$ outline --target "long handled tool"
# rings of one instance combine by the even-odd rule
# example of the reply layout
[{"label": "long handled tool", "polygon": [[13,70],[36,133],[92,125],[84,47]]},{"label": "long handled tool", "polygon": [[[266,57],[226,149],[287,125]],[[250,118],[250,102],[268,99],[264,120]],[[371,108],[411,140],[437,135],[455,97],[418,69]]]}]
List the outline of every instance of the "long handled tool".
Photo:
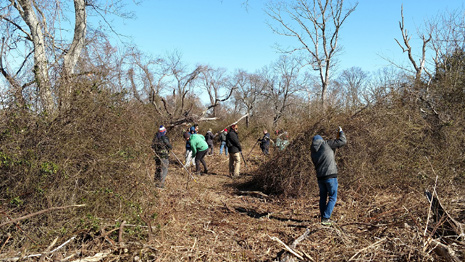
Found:
[{"label": "long handled tool", "polygon": [[191,173],[180,160],[174,153],[175,152],[170,151],[172,154],[183,167],[192,179],[196,182],[197,182],[195,178]]},{"label": "long handled tool", "polygon": [[241,150],[240,153],[243,160],[245,167],[246,168],[247,168],[247,164],[242,152]]},{"label": "long handled tool", "polygon": [[[156,152],[153,148],[151,148],[157,158],[161,159],[161,158]],[[161,164],[165,167],[167,167],[165,163],[161,162]]]},{"label": "long handled tool", "polygon": [[247,159],[251,153],[256,145],[258,144],[259,140],[257,140],[255,144],[253,146],[249,153],[248,152]]}]

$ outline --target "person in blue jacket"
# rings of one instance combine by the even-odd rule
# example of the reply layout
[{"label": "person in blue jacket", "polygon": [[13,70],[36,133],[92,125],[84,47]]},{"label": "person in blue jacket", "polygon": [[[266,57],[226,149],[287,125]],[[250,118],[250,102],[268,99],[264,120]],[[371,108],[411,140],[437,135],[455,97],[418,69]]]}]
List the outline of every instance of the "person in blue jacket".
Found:
[{"label": "person in blue jacket", "polygon": [[341,127],[339,127],[337,139],[331,140],[325,140],[319,135],[315,135],[313,138],[311,148],[311,158],[315,168],[318,182],[320,199],[319,204],[321,219],[321,223],[324,225],[331,225],[333,221],[330,220],[331,215],[337,200],[338,180],[337,181],[338,172],[335,159],[335,149],[339,148],[345,145],[347,142],[345,135]]},{"label": "person in blue jacket", "polygon": [[264,129],[263,133],[263,137],[258,139],[258,142],[260,142],[260,147],[264,155],[268,155],[269,153],[270,142],[271,140],[270,135],[266,129]]}]

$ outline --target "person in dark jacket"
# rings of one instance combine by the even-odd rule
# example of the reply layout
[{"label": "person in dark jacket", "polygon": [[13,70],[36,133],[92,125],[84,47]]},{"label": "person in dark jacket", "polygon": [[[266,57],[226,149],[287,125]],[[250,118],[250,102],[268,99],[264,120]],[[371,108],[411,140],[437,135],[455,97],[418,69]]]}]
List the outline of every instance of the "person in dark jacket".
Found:
[{"label": "person in dark jacket", "polygon": [[237,124],[233,124],[230,128],[228,133],[226,137],[226,143],[228,148],[229,154],[229,172],[230,176],[234,177],[238,177],[240,174],[240,168],[242,147],[241,146],[238,135],[238,128]]},{"label": "person in dark jacket", "polygon": [[315,167],[318,183],[320,195],[319,205],[321,218],[321,223],[324,225],[332,225],[330,218],[337,200],[337,196],[338,182],[337,178],[338,172],[335,159],[335,154],[334,150],[343,146],[347,143],[345,135],[341,127],[339,127],[338,134],[338,138],[333,140],[325,140],[319,135],[315,135],[313,138],[311,148],[311,158]]},{"label": "person in dark jacket", "polygon": [[228,154],[228,148],[226,144],[227,136],[227,129],[224,129],[222,133],[221,131],[220,137],[219,135],[220,148],[219,154],[221,155],[224,149],[226,157]]},{"label": "person in dark jacket", "polygon": [[169,139],[166,135],[167,130],[162,124],[157,132],[152,141],[151,147],[155,153],[155,157],[156,167],[155,178],[158,187],[163,188],[164,186],[165,180],[167,176],[169,163],[169,151],[173,148],[169,141]]},{"label": "person in dark jacket", "polygon": [[270,140],[271,140],[270,135],[266,129],[264,129],[263,134],[264,134],[263,137],[258,139],[258,142],[260,142],[260,147],[264,155],[268,155],[269,154]]},{"label": "person in dark jacket", "polygon": [[213,155],[213,149],[214,145],[213,141],[217,134],[213,134],[212,131],[211,127],[207,132],[205,136],[206,141],[208,145],[208,155]]}]

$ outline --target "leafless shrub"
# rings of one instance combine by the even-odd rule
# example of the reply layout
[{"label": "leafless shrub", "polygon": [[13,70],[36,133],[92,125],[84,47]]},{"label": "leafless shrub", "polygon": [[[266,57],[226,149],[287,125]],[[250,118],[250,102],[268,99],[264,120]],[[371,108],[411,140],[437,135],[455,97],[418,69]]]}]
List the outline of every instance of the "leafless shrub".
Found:
[{"label": "leafless shrub", "polygon": [[[314,168],[310,156],[310,148],[312,137],[318,133],[327,139],[335,139],[337,126],[341,126],[346,133],[348,144],[336,152],[336,159],[339,171],[340,183],[351,188],[361,188],[365,190],[370,190],[376,188],[386,188],[406,190],[421,190],[435,181],[431,174],[429,160],[439,173],[443,183],[451,185],[449,180],[460,181],[463,187],[463,165],[459,163],[463,158],[463,147],[456,147],[452,145],[458,142],[462,143],[464,138],[463,127],[456,125],[445,125],[423,115],[414,104],[406,103],[399,94],[392,92],[389,99],[368,108],[354,115],[348,115],[335,112],[317,116],[308,121],[304,132],[293,137],[290,145],[284,152],[274,155],[273,159],[262,166],[259,170],[254,181],[263,191],[290,196],[302,196],[308,194],[314,186],[315,180]],[[321,133],[322,130],[329,130],[325,133]]]},{"label": "leafless shrub", "polygon": [[[138,225],[145,224],[140,218],[155,216],[152,206],[155,196],[151,190],[152,183],[147,165],[151,164],[149,144],[156,126],[160,120],[151,118],[151,110],[125,101],[124,94],[116,94],[97,89],[93,90],[83,88],[76,91],[73,103],[68,111],[63,113],[52,122],[44,121],[42,117],[26,112],[3,110],[5,117],[0,126],[2,146],[1,152],[0,199],[5,209],[16,214],[26,214],[49,208],[85,203],[85,207],[68,209],[28,219],[20,225],[30,240],[39,245],[50,235],[68,236],[72,234],[80,234],[84,239],[86,234],[99,234],[104,227],[117,227],[123,221]],[[19,248],[25,243],[20,240],[25,234],[14,230],[15,224],[0,228],[1,235],[7,236],[7,232],[15,232],[15,240],[7,243]],[[135,237],[147,237],[138,234],[137,230],[133,232]]]}]

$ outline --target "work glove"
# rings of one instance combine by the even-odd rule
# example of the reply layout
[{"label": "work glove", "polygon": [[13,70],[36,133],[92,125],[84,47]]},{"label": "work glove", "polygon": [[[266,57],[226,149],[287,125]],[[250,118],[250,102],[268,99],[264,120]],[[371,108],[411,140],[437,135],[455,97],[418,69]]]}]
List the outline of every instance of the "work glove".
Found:
[{"label": "work glove", "polygon": [[338,130],[338,132],[342,132],[343,131],[341,127],[339,125]]}]

